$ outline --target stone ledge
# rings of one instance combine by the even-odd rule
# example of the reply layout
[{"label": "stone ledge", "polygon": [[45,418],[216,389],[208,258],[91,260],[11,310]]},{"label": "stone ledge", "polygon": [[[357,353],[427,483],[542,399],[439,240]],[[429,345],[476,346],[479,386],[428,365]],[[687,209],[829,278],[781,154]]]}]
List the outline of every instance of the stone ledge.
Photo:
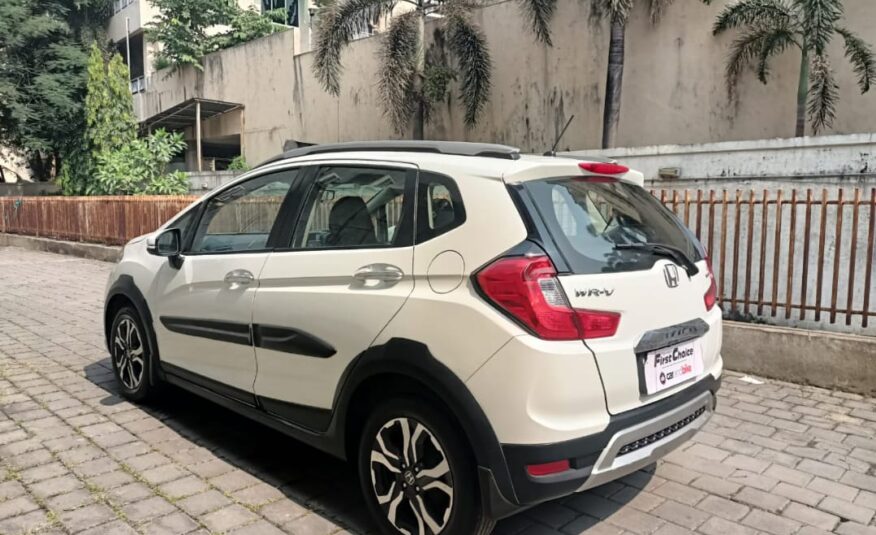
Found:
[{"label": "stone ledge", "polygon": [[109,262],[117,262],[121,257],[122,247],[90,243],[66,241],[23,235],[0,233],[0,246],[13,246],[31,250],[55,253]]},{"label": "stone ledge", "polygon": [[724,321],[723,358],[727,369],[800,384],[806,384],[873,396],[876,392],[876,338],[871,337],[811,330],[749,324]]}]

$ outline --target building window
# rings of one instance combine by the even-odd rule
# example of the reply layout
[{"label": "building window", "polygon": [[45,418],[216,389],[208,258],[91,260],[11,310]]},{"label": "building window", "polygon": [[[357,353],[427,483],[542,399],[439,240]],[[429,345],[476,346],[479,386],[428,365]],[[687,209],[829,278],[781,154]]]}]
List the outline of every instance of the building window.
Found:
[{"label": "building window", "polygon": [[263,12],[267,12],[277,10],[285,10],[285,23],[290,26],[299,27],[299,15],[298,10],[299,4],[299,0],[262,0],[262,6]]},{"label": "building window", "polygon": [[137,0],[114,0],[113,5],[113,10],[114,14],[119,13],[128,6],[134,3]]}]

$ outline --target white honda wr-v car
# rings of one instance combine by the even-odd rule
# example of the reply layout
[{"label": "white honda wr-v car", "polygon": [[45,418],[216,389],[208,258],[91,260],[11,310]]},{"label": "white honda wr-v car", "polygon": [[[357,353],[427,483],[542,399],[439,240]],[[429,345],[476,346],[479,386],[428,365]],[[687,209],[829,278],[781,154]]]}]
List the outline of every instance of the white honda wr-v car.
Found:
[{"label": "white honda wr-v car", "polygon": [[600,485],[648,465],[685,441],[712,415],[721,374],[721,312],[707,255],[693,234],[643,188],[642,175],[614,162],[522,155],[512,147],[471,143],[386,141],[308,147],[287,152],[200,199],[155,232],[129,242],[108,283],[105,310],[106,339],[122,394],[136,401],[156,394],[159,383],[175,384],[357,465],[365,500],[381,532],[397,535],[489,534],[496,520],[533,505]]}]

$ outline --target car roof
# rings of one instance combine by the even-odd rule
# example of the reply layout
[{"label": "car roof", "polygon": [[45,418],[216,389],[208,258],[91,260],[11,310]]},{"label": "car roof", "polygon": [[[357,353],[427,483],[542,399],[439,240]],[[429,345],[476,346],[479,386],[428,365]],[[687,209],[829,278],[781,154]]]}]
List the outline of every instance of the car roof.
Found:
[{"label": "car roof", "polygon": [[[321,161],[386,161],[410,164],[428,171],[463,174],[474,177],[505,181],[509,183],[560,176],[577,176],[582,173],[578,165],[581,161],[594,162],[612,161],[592,157],[580,158],[568,155],[547,156],[523,154],[517,148],[505,145],[463,142],[401,140],[397,141],[374,141],[317,145],[295,149],[263,162],[256,169],[295,162],[314,163]],[[629,177],[623,176],[618,178],[642,185],[643,180],[640,173],[631,170]]]}]

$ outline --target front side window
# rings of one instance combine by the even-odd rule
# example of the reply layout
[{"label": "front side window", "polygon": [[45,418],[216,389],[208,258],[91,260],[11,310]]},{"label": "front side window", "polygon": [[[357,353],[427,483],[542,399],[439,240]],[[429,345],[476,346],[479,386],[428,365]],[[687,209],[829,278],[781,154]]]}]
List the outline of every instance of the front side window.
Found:
[{"label": "front side window", "polygon": [[592,179],[575,177],[542,180],[526,183],[525,188],[533,198],[538,211],[562,253],[576,273],[590,273],[632,271],[650,269],[659,257],[647,251],[618,248],[618,245],[648,243],[667,245],[679,249],[694,263],[705,257],[695,237],[678,219],[675,215],[644,189],[635,185],[612,179]]},{"label": "front side window", "polygon": [[410,236],[402,227],[404,209],[408,201],[408,174],[406,170],[357,167],[328,167],[321,169],[305,204],[305,208],[299,221],[293,245],[295,249],[350,248],[385,247],[407,245],[405,236]]},{"label": "front side window", "polygon": [[225,190],[208,200],[197,228],[190,252],[200,253],[238,252],[265,250],[272,230],[281,206],[299,171],[292,169],[258,177]]}]

